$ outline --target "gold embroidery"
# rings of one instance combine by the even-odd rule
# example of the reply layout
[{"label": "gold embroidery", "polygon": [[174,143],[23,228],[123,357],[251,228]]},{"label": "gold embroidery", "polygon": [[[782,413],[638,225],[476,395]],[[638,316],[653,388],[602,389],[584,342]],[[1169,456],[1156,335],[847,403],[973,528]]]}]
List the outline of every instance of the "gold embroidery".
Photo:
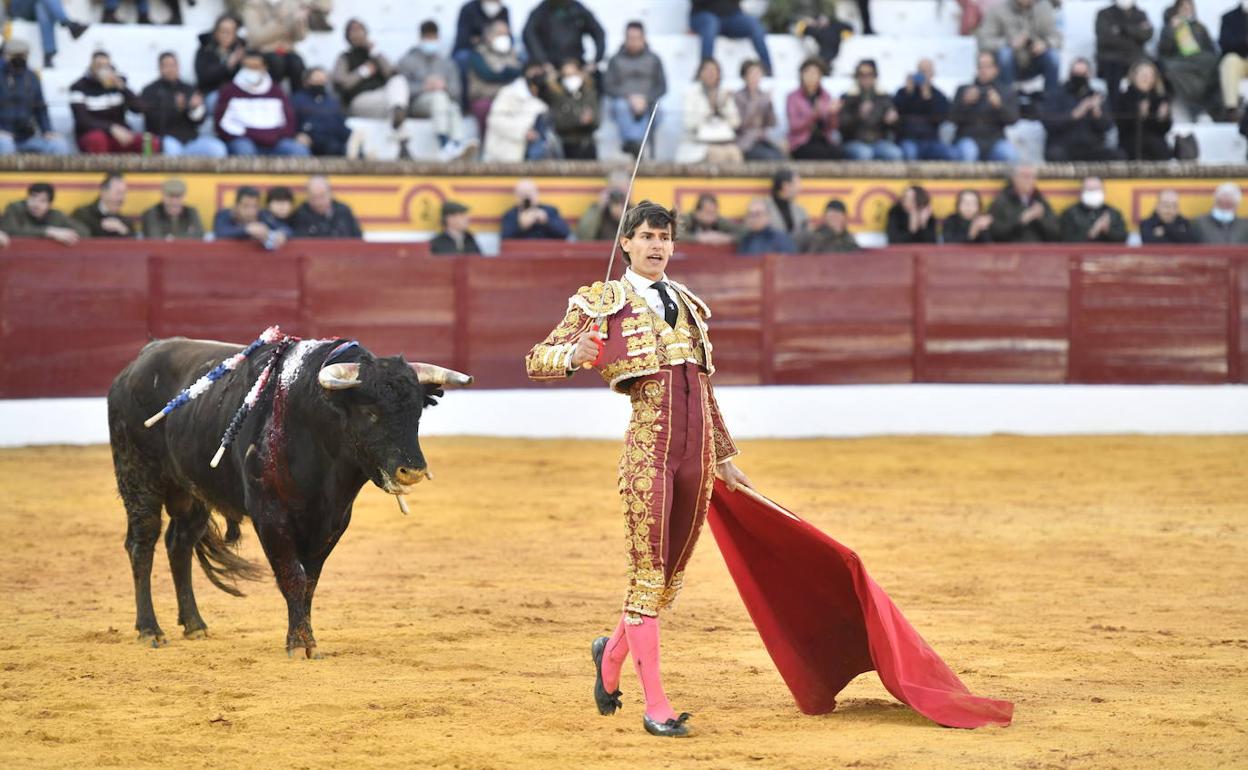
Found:
[{"label": "gold embroidery", "polygon": [[660,380],[648,380],[635,386],[633,394],[633,415],[630,421],[625,448],[620,462],[619,489],[627,527],[627,546],[630,562],[629,586],[624,605],[625,613],[656,616],[663,597],[664,579],[662,568],[654,564],[650,545],[651,522],[656,484],[661,487],[657,466],[659,422],[662,418],[665,386]]}]

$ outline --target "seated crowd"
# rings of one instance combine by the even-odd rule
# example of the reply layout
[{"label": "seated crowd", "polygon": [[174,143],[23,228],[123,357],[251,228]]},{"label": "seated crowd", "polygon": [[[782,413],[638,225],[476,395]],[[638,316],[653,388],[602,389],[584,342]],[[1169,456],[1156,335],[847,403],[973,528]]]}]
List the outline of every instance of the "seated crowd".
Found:
[{"label": "seated crowd", "polygon": [[[1014,161],[1019,152],[1005,137],[1005,128],[1024,118],[1039,120],[1046,133],[1045,160],[1165,160],[1177,155],[1167,135],[1177,114],[1238,122],[1248,136],[1248,114],[1241,109],[1239,84],[1248,77],[1248,5],[1237,1],[1222,17],[1217,42],[1195,15],[1195,0],[1177,0],[1155,21],[1129,0],[1115,0],[1096,15],[1096,55],[1059,72],[1062,39],[1055,0],[1000,0],[988,6],[976,35],[979,50],[974,79],[948,95],[935,85],[935,64],[923,58],[895,92],[881,89],[877,63],[865,58],[855,66],[853,88],[838,96],[824,84],[850,26],[837,19],[834,0],[770,0],[761,19],[742,11],[740,0],[692,0],[688,27],[701,41],[702,59],[681,104],[682,140],[675,156],[681,162],[799,159]],[[395,63],[377,50],[364,23],[354,19],[345,24],[346,50],[333,62],[306,64],[293,47],[326,18],[330,0],[233,0],[194,53],[194,80],[182,80],[179,57],[192,52],[164,51],[157,62],[158,78],[136,91],[101,50],[71,90],[75,144],[82,153],[120,152],[201,155],[361,156],[375,153],[363,131],[355,136],[345,121],[350,115],[388,121],[396,158],[410,156],[404,120],[413,117],[431,120],[443,160],[523,161],[549,158],[596,159],[596,132],[605,119],[615,122],[623,152],[634,153],[669,86],[662,59],[650,49],[642,22],[629,21],[620,50],[607,57],[604,29],[588,6],[576,0],[541,0],[518,31],[501,0],[469,0],[460,9],[456,34],[449,48],[434,20],[422,21],[415,45]],[[51,131],[40,83],[28,64],[28,44],[13,38],[6,43],[0,83],[0,152],[66,153],[74,146]],[[778,117],[767,84],[773,73],[766,32],[802,37],[810,51]],[[740,69],[741,88],[730,90],[713,52],[716,37],[749,38],[758,56]],[[63,24],[77,37],[86,26],[68,19],[39,13],[40,25]],[[868,2],[859,1],[866,34],[870,34]],[[45,67],[55,53],[44,31]],[[103,21],[116,22],[116,15],[108,0]],[[1156,38],[1158,55],[1151,59],[1144,48]],[[132,116],[142,116],[143,131],[132,130]],[[1026,82],[1038,79],[1040,90],[1026,91]],[[466,129],[475,120],[480,143]],[[151,22],[142,2],[138,21]]]}]

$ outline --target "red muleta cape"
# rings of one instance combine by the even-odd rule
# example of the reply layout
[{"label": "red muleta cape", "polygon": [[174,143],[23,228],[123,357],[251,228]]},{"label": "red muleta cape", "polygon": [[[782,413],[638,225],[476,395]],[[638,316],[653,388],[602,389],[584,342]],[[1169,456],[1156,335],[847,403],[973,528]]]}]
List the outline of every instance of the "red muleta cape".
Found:
[{"label": "red muleta cape", "polygon": [[717,544],[765,646],[803,713],[820,715],[834,710],[836,695],[857,675],[875,669],[891,695],[930,719],[947,727],[973,728],[989,724],[1009,725],[1014,710],[1011,702],[975,696],[911,626],[885,592],[870,578],[856,553],[761,495],[729,491],[722,481],[716,480],[707,517]]}]

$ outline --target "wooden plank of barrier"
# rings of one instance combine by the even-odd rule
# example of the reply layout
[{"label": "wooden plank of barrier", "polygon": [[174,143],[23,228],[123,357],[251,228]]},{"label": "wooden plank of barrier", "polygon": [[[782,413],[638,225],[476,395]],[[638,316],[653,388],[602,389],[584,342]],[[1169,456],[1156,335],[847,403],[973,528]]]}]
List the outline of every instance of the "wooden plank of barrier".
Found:
[{"label": "wooden plank of barrier", "polygon": [[1228,326],[1230,359],[1228,366],[1229,382],[1242,383],[1248,382],[1248,305],[1248,257],[1241,255],[1229,260],[1230,277],[1229,281],[1230,289]]}]

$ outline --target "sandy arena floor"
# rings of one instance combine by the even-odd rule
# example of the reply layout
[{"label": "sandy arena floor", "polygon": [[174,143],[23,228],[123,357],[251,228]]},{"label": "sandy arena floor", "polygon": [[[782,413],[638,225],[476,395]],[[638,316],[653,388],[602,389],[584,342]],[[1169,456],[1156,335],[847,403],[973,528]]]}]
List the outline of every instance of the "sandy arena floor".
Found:
[{"label": "sandy arena floor", "polygon": [[[157,614],[172,643],[159,650],[135,642],[132,587],[122,543],[125,525],[106,447],[0,451],[0,670],[0,767],[160,767],[747,768],[1204,768],[1248,766],[1248,592],[1248,437],[1034,439],[995,437],[745,443],[741,465],[762,489],[855,549],[916,626],[975,692],[1016,701],[1014,725],[970,731],[942,729],[895,703],[871,673],[850,684],[834,714],[808,718],[797,711],[752,628],[708,531],[691,565],[687,590],[664,626],[666,680],[675,705],[695,713],[696,738],[662,742],[641,731],[637,679],[626,669],[623,714],[602,719],[592,707],[589,641],[614,623],[623,585],[622,527],[613,492],[618,443],[432,439],[424,442],[438,481],[419,490],[410,519],[371,486],[361,497],[352,526],[325,569],[313,623],[326,660],[288,660],[284,653],[285,607],[272,581],[247,585],[243,600],[218,592],[195,567],[200,608],[211,630],[208,640],[182,640],[167,562],[159,549],[153,585]],[[262,560],[255,534],[247,527],[243,551]]]}]

